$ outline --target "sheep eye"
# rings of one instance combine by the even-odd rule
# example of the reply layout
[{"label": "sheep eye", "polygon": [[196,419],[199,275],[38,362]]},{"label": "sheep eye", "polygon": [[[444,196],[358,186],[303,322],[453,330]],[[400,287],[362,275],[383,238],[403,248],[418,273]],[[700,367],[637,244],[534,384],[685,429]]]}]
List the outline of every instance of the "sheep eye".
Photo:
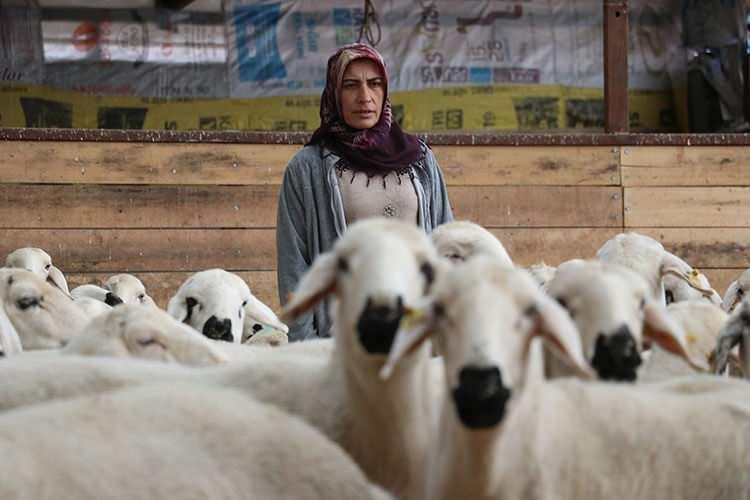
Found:
[{"label": "sheep eye", "polygon": [[45,264],[45,270],[49,270],[51,268],[51,264],[47,264],[46,266]]},{"label": "sheep eye", "polygon": [[429,262],[425,262],[420,266],[420,271],[423,275],[426,282],[425,293],[427,293],[435,278],[435,273],[434,268]]},{"label": "sheep eye", "polygon": [[185,302],[186,304],[187,310],[187,314],[183,321],[183,323],[187,323],[189,322],[192,315],[193,309],[195,307],[198,305],[198,301],[194,298],[192,297],[188,297]]},{"label": "sheep eye", "polygon": [[137,297],[138,300],[142,302],[145,300],[145,294],[139,294]]},{"label": "sheep eye", "polygon": [[255,324],[254,324],[252,328],[254,334],[257,333],[263,329],[263,326],[257,323]]},{"label": "sheep eye", "polygon": [[434,316],[439,318],[445,315],[445,309],[444,305],[438,302],[437,302],[433,304],[433,312]]},{"label": "sheep eye", "polygon": [[665,293],[665,300],[667,305],[668,305],[675,302],[674,296],[672,291],[670,290],[666,290]]},{"label": "sheep eye", "polygon": [[152,337],[153,338],[142,339],[138,339],[137,342],[140,346],[146,347],[150,345],[158,344],[157,340],[156,339]]},{"label": "sheep eye", "polygon": [[18,307],[22,310],[25,310],[31,307],[39,306],[40,300],[36,297],[23,297],[19,299],[18,298],[17,303]]},{"label": "sheep eye", "polygon": [[737,292],[737,296],[740,298],[744,296],[744,290],[742,288],[738,288]]},{"label": "sheep eye", "polygon": [[337,267],[339,271],[345,272],[349,271],[349,266],[348,262],[345,258],[341,257],[340,256],[337,262]]},{"label": "sheep eye", "polygon": [[246,300],[242,302],[242,306],[243,308],[247,306],[248,302],[247,300]]}]

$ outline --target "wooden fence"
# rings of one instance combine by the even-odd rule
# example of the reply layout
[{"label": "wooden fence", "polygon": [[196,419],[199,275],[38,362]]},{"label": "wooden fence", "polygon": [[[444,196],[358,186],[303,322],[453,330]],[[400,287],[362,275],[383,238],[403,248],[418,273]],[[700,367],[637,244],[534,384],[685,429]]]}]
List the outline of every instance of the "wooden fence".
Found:
[{"label": "wooden fence", "polygon": [[[73,285],[101,281],[113,273],[130,272],[140,277],[161,307],[191,272],[221,266],[246,278],[257,297],[278,308],[275,267],[275,216],[278,191],[285,165],[301,146],[295,145],[27,141],[0,141],[0,257],[21,246],[37,246],[46,249]],[[475,220],[496,233],[517,263],[525,266],[544,259],[551,266],[572,257],[591,257],[606,239],[624,230],[635,230],[659,239],[669,249],[706,273],[720,294],[735,276],[750,266],[750,147],[730,146],[445,146],[433,147],[445,175],[456,218]]]}]

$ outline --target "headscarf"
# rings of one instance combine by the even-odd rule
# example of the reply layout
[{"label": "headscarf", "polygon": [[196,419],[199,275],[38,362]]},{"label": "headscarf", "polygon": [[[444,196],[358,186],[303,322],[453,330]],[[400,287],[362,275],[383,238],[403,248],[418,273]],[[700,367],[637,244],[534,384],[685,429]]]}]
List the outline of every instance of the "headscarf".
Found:
[{"label": "headscarf", "polygon": [[[308,144],[317,144],[321,143],[339,155],[351,168],[365,170],[375,174],[402,169],[424,156],[418,140],[414,135],[405,133],[393,119],[391,107],[388,97],[388,80],[384,62],[380,54],[374,49],[364,44],[358,43],[342,47],[328,59],[326,85],[321,97],[320,110],[321,124],[314,133]],[[383,106],[377,123],[369,129],[358,130],[346,124],[341,114],[340,96],[342,88],[344,74],[349,64],[356,59],[368,59],[374,61],[383,75],[384,87]]]}]

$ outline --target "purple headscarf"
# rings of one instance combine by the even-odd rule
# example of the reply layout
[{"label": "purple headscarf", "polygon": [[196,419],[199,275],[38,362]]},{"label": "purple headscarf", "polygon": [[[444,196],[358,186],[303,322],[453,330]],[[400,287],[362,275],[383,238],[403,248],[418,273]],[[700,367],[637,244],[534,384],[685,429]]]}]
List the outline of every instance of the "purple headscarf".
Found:
[{"label": "purple headscarf", "polygon": [[[321,97],[320,110],[321,124],[314,133],[308,144],[324,144],[345,160],[352,168],[366,170],[377,173],[403,169],[423,156],[418,140],[415,136],[404,132],[392,118],[391,106],[388,97],[388,79],[383,59],[376,50],[364,44],[357,43],[342,47],[328,59],[326,85]],[[383,106],[378,121],[371,129],[358,130],[346,124],[341,114],[340,96],[344,74],[350,62],[359,59],[368,59],[376,63],[382,73],[384,80],[384,91]]]}]

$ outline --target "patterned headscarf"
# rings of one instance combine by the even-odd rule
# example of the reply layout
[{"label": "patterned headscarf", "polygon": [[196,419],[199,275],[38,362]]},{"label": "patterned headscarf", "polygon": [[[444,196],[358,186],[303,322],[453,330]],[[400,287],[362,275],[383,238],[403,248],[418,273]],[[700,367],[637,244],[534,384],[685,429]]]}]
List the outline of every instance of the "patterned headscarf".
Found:
[{"label": "patterned headscarf", "polygon": [[[364,44],[358,43],[341,47],[328,61],[326,85],[321,97],[320,110],[321,123],[308,144],[322,143],[344,159],[351,168],[365,170],[375,173],[386,173],[392,170],[403,169],[423,156],[418,140],[415,136],[405,133],[393,119],[390,102],[388,98],[388,80],[384,62],[380,54],[374,49]],[[342,88],[344,74],[349,64],[356,59],[368,59],[374,61],[379,68],[384,78],[384,90],[383,107],[378,121],[371,129],[358,130],[346,124],[341,113],[340,95]]]}]

